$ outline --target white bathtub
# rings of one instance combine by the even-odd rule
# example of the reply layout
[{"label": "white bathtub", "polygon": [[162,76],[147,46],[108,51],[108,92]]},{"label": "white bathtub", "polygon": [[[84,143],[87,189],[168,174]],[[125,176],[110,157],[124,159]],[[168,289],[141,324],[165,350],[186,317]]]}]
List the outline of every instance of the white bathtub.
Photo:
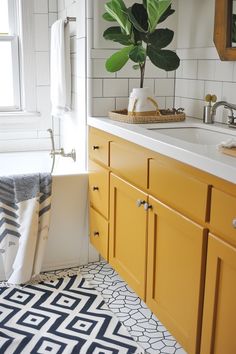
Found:
[{"label": "white bathtub", "polygon": [[[49,236],[43,264],[43,270],[51,270],[65,268],[85,264],[89,262],[98,260],[98,255],[94,249],[89,245],[88,234],[88,214],[87,209],[88,205],[88,176],[86,172],[80,172],[71,158],[65,158],[57,156],[53,174],[51,216]],[[40,172],[51,172],[52,160],[48,152],[20,152],[18,153],[0,153],[0,176],[7,175]],[[0,280],[3,276],[3,268],[0,256]]]}]

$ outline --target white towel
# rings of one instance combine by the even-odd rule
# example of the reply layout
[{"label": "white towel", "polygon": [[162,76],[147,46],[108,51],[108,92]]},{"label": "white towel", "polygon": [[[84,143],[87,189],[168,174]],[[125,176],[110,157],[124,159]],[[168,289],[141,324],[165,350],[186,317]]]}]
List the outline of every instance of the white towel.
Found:
[{"label": "white towel", "polygon": [[231,148],[236,147],[236,139],[234,138],[230,138],[226,141],[224,141],[219,144],[218,147],[219,148],[223,147],[227,148]]},{"label": "white towel", "polygon": [[56,117],[61,117],[63,113],[69,111],[71,106],[71,79],[70,56],[70,43],[69,26],[65,25],[64,21],[60,19],[53,24],[51,28],[51,93],[52,115]]}]

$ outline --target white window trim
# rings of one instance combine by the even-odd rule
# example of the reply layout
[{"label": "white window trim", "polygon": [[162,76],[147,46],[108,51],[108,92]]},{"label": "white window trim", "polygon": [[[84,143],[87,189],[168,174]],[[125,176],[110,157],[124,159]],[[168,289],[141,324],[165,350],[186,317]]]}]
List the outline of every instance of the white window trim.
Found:
[{"label": "white window trim", "polygon": [[21,73],[22,111],[29,112],[36,112],[37,103],[36,88],[36,60],[35,56],[34,35],[34,8],[33,10],[34,2],[31,0],[18,0],[19,5],[20,31],[19,35],[20,41],[19,45],[21,64]]},{"label": "white window trim", "polygon": [[15,33],[18,32],[19,38],[15,44],[15,50],[18,50],[19,56],[19,62],[15,63],[14,69],[17,70],[17,67],[20,63],[20,78],[19,76],[20,84],[20,109],[12,111],[2,110],[0,113],[0,124],[10,128],[14,124],[24,124],[34,126],[36,126],[39,121],[40,112],[37,112],[37,96],[36,73],[36,58],[34,42],[35,38],[34,25],[34,2],[31,0],[9,0],[9,7],[10,11],[16,9],[18,18],[18,28],[16,32],[16,23],[10,23],[10,30]]}]

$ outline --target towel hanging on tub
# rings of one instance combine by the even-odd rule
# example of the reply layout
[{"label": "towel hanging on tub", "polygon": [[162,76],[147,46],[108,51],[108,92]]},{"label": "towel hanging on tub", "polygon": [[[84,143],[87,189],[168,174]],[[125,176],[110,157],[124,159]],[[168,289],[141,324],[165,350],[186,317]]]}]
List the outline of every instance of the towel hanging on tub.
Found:
[{"label": "towel hanging on tub", "polygon": [[65,112],[70,111],[71,107],[71,75],[70,52],[70,43],[69,26],[65,24],[63,20],[59,19],[52,25],[51,30],[51,63],[50,68],[51,76],[50,83],[51,87],[50,92],[52,108],[52,116],[57,117],[61,117]]},{"label": "towel hanging on tub", "polygon": [[50,174],[41,174],[19,175],[0,178],[0,253],[2,257],[6,281],[6,285],[18,285],[23,284],[37,278],[41,270],[45,247],[48,235],[51,201],[51,191],[52,179]]}]

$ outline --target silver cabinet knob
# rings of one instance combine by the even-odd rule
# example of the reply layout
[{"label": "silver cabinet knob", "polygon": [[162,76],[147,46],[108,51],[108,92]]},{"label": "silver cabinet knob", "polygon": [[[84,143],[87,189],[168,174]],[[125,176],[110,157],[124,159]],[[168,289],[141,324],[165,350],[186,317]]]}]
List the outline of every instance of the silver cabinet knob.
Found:
[{"label": "silver cabinet knob", "polygon": [[236,227],[236,217],[234,220],[233,218],[232,224],[235,229]]},{"label": "silver cabinet knob", "polygon": [[139,207],[144,204],[145,204],[145,201],[140,199],[139,198],[136,202],[136,206]]},{"label": "silver cabinet knob", "polygon": [[95,236],[93,237],[99,237],[99,232],[98,231],[94,231],[93,235]]},{"label": "silver cabinet knob", "polygon": [[95,186],[94,185],[92,189],[94,190],[92,191],[98,191],[99,189],[99,187]]},{"label": "silver cabinet knob", "polygon": [[98,150],[99,148],[99,146],[94,145],[93,148],[93,150]]},{"label": "silver cabinet knob", "polygon": [[152,208],[152,205],[151,205],[146,202],[145,204],[144,202],[144,208],[146,212],[147,210]]}]

